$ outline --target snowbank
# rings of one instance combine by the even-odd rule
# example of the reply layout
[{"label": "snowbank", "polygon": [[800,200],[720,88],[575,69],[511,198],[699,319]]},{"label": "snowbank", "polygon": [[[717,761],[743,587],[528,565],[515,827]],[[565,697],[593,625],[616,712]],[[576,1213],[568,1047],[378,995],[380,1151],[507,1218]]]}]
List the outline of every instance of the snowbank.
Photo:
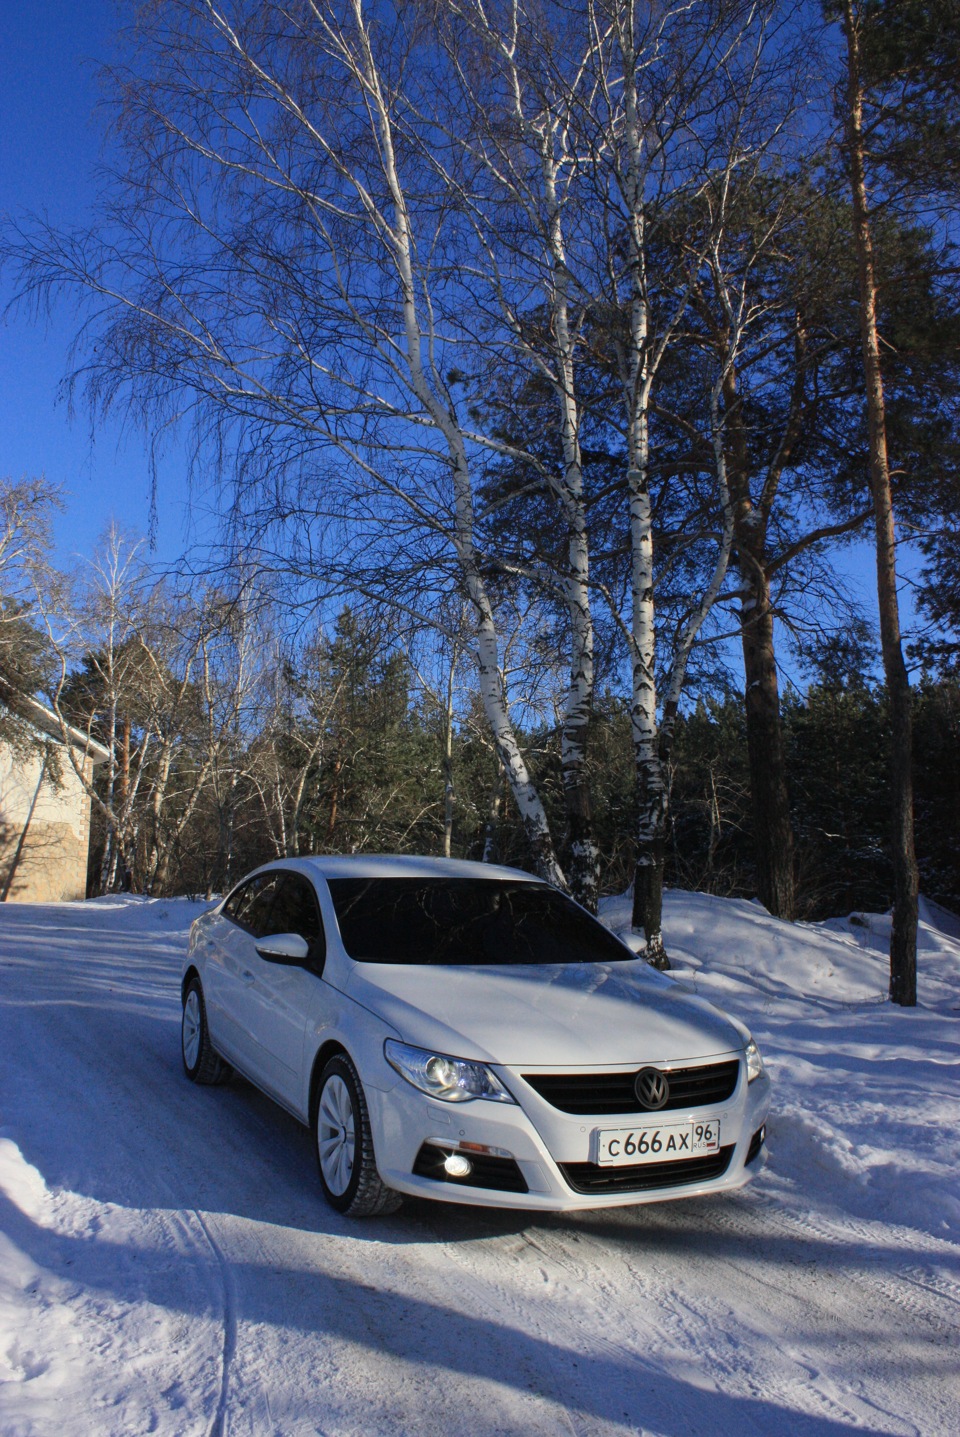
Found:
[{"label": "snowbank", "polygon": [[[667,890],[664,902],[664,930],[674,978],[750,1024],[774,1081],[774,1104],[769,1125],[770,1161],[766,1184],[780,1196],[877,1219],[890,1218],[958,1242],[960,1233],[960,919],[922,898],[918,949],[918,1008],[901,1009],[888,1002],[890,917],[859,913],[817,924],[788,924],[772,917],[756,902]],[[623,897],[604,901],[602,917],[616,932],[630,927],[630,902]]]}]

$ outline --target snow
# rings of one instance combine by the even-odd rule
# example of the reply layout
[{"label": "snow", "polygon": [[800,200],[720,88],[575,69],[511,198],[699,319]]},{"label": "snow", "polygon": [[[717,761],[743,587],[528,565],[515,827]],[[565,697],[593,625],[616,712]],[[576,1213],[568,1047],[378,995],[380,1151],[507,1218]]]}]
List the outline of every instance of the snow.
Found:
[{"label": "snow", "polygon": [[[957,1433],[960,1396],[957,1332],[960,1315],[960,921],[928,904],[922,909],[919,1008],[899,1011],[885,1000],[887,919],[869,914],[819,925],[784,925],[749,902],[667,893],[664,930],[677,979],[750,1023],[775,1082],[767,1167],[753,1185],[733,1196],[545,1218],[411,1201],[393,1218],[350,1223],[321,1202],[307,1133],[242,1080],[210,1090],[191,1086],[180,1072],[178,980],[187,929],[201,904],[124,897],[79,905],[0,906],[0,1433],[2,1437],[272,1434],[518,1434],[724,1434]],[[603,916],[615,928],[630,922],[626,900],[611,901]]]}]

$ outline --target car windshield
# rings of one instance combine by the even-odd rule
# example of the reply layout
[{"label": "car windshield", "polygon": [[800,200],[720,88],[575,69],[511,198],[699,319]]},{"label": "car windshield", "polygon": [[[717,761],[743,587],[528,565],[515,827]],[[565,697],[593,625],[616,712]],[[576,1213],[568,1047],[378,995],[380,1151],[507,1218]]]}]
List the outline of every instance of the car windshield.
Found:
[{"label": "car windshield", "polygon": [[444,877],[418,878],[328,879],[342,939],[348,954],[357,961],[393,964],[479,966],[628,962],[635,956],[598,922],[558,891],[539,883]]}]

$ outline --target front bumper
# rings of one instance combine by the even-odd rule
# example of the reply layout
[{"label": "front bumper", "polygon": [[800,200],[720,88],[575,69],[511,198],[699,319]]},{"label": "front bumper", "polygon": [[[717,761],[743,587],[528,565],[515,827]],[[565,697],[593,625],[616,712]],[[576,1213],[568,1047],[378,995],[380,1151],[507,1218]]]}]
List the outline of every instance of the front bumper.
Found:
[{"label": "front bumper", "polygon": [[[765,1074],[748,1085],[742,1062],[740,1076],[732,1096],[724,1103],[679,1110],[663,1115],[665,1122],[720,1120],[722,1161],[640,1164],[633,1170],[595,1165],[593,1135],[598,1128],[630,1127],[631,1122],[649,1121],[655,1114],[571,1115],[551,1106],[524,1079],[519,1069],[499,1068],[495,1071],[518,1102],[511,1104],[479,1100],[459,1104],[443,1103],[420,1093],[401,1078],[389,1091],[369,1089],[367,1095],[379,1171],[384,1182],[402,1193],[446,1201],[496,1207],[548,1211],[591,1209],[678,1199],[740,1188],[763,1166],[763,1153],[757,1141],[769,1110],[770,1084]],[[480,1155],[473,1165],[483,1176],[483,1187],[445,1172],[443,1156],[456,1153]],[[514,1191],[518,1184],[504,1163],[509,1157],[527,1191]]]}]

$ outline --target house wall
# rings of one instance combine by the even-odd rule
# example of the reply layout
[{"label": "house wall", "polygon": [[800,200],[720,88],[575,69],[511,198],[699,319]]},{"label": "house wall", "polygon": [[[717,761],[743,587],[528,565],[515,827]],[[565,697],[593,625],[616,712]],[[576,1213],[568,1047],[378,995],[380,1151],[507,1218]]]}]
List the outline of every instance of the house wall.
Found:
[{"label": "house wall", "polygon": [[6,900],[12,902],[46,902],[85,898],[90,826],[90,801],[66,754],[61,751],[59,785],[42,772],[42,759],[36,754],[13,753],[7,745],[0,742],[0,895],[6,886],[21,835],[29,817],[27,832]]}]

